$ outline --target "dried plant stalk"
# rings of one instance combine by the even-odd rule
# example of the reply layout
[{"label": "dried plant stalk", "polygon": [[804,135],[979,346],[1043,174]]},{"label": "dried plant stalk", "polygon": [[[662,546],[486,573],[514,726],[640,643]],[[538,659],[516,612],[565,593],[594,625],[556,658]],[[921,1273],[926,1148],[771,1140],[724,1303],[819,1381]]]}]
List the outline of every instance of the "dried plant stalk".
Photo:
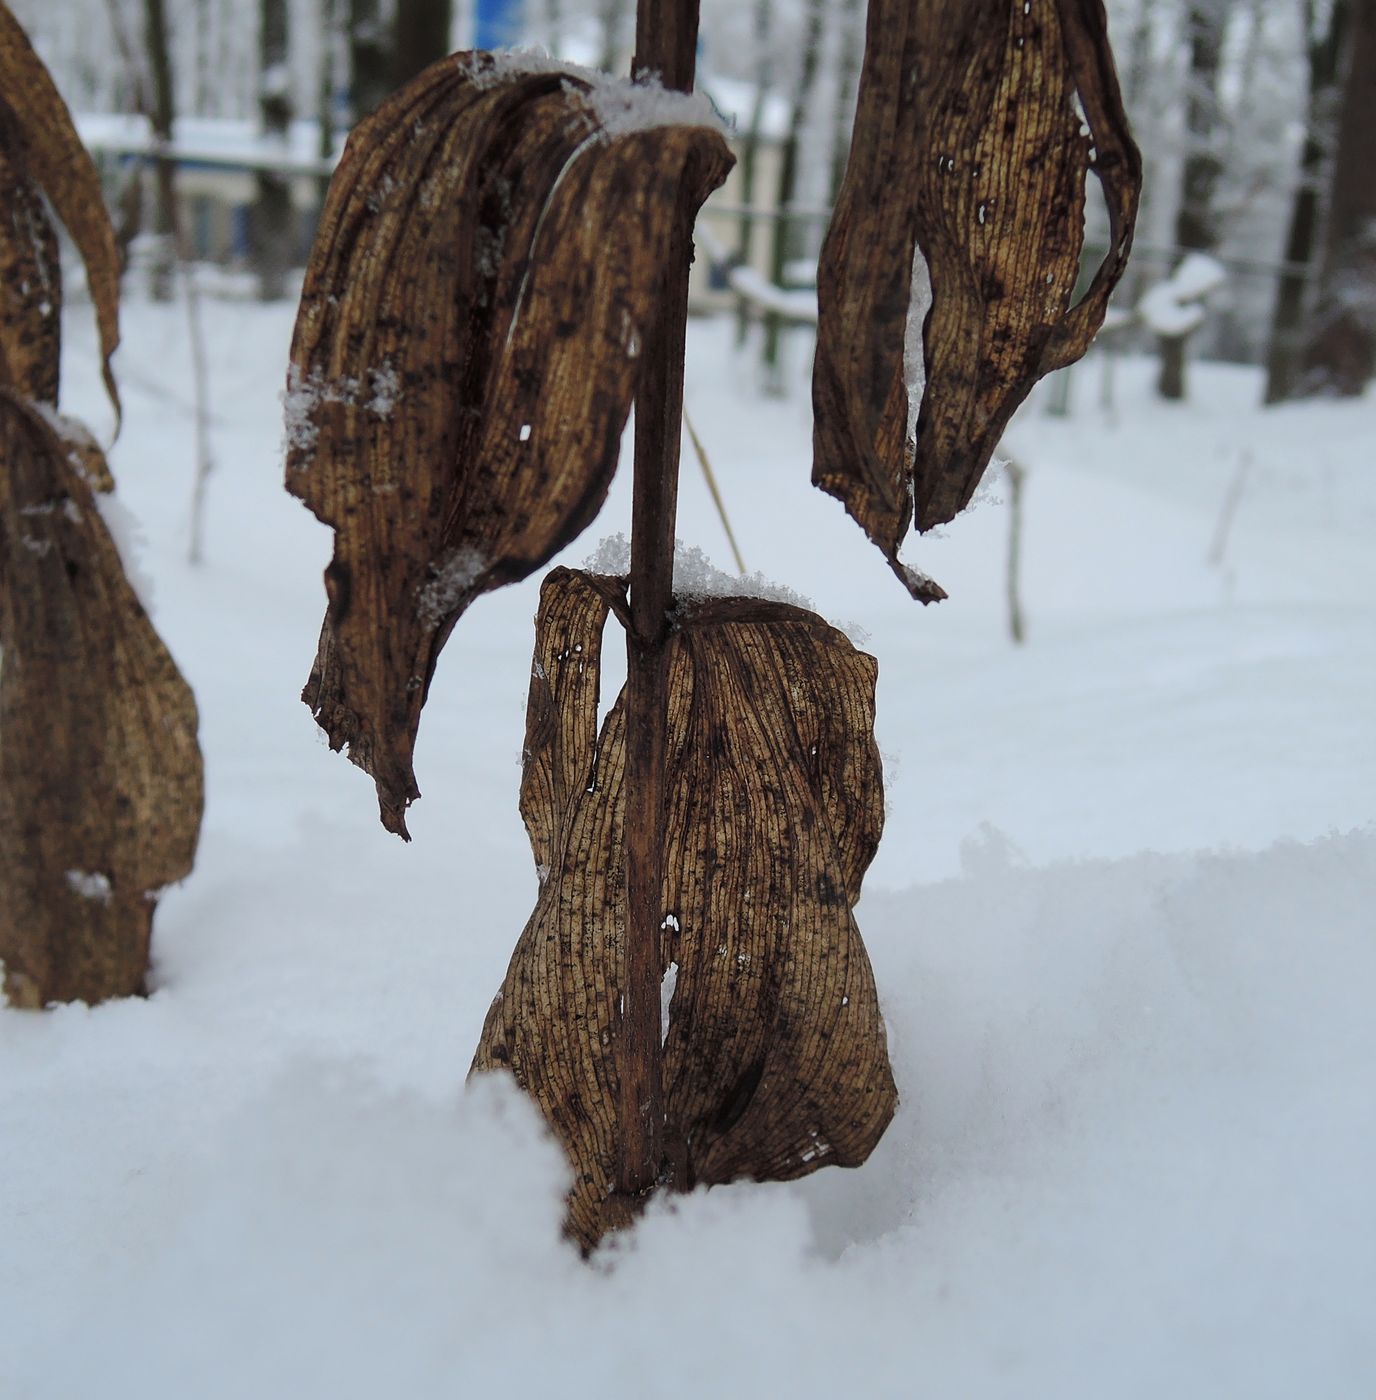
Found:
[{"label": "dried plant stalk", "polygon": [[0,954],[10,1003],[28,1008],[72,999],[91,1002],[139,993],[145,984],[152,914],[162,888],[184,877],[192,868],[202,812],[203,786],[195,701],[128,582],[83,470],[92,448],[69,443],[48,415],[9,391],[0,390],[0,792]]},{"label": "dried plant stalk", "polygon": [[[1082,356],[1099,327],[1129,251],[1141,175],[1114,74],[1101,0],[974,0],[959,6],[939,0],[870,0],[866,54],[850,160],[819,270],[820,321],[814,377],[814,483],[842,501],[917,597],[935,597],[897,559],[911,516],[922,531],[949,520],[968,503],[1014,410],[1039,377]],[[1110,252],[1078,306],[1070,307],[1079,267],[1085,180],[1091,170],[1102,183],[1110,217]],[[910,416],[919,367],[903,355],[915,284],[924,274],[914,254],[924,257],[932,293],[922,337],[925,381],[917,423]]]},{"label": "dried plant stalk", "polygon": [[[42,303],[27,297],[16,320],[11,277],[16,261],[27,256],[42,264],[51,230],[35,233],[32,210],[39,193],[47,198],[82,257],[95,310],[102,350],[105,385],[118,415],[120,406],[109,362],[119,342],[118,321],[119,261],[113,229],[105,210],[98,172],[78,137],[67,106],[8,6],[0,0],[0,185],[0,273],[6,274],[7,296],[0,301],[0,381],[39,401],[56,403],[56,366],[36,377],[29,355],[15,358],[14,341],[35,343],[43,333],[45,355],[55,354],[57,327],[42,324],[57,320],[61,291],[46,300],[51,310],[34,318]],[[29,241],[30,252],[11,243]]]},{"label": "dried plant stalk", "polygon": [[325,575],[329,606],[312,675],[303,695],[331,740],[375,778],[383,823],[405,838],[405,808],[419,795],[411,759],[421,710],[439,652],[461,612],[481,593],[528,576],[588,525],[606,496],[634,389],[640,341],[660,286],[660,250],[682,190],[698,204],[725,176],[731,159],[718,132],[675,124],[614,134],[602,126],[586,82],[561,71],[511,75],[482,55],[461,55],[434,65],[355,130],[334,180],[307,275],[293,346],[288,394],[288,488],[336,531],[335,556]]},{"label": "dried plant stalk", "polygon": [[[666,848],[661,967],[665,970],[664,1141],[679,1186],[796,1177],[828,1164],[856,1165],[866,1158],[894,1113],[896,1099],[873,976],[851,912],[883,826],[882,778],[872,727],[876,665],[823,620],[801,609],[749,599],[716,599],[684,607],[670,643]],[[485,1026],[473,1070],[510,1069],[539,1105],[575,1167],[567,1228],[585,1248],[627,1217],[633,1205],[613,1192],[616,1156],[615,1069],[608,1048],[616,1031],[626,917],[624,855],[624,693],[597,728],[601,638],[609,610],[626,617],[622,582],[558,569],[545,580],[537,622],[521,805],[543,886]]]}]

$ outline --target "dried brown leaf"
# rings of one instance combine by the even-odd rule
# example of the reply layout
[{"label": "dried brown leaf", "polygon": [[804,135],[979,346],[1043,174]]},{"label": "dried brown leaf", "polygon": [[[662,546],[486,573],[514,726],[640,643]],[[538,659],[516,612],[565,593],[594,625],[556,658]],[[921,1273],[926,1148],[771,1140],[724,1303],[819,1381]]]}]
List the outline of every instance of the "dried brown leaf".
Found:
[{"label": "dried brown leaf", "polygon": [[[119,263],[114,232],[104,202],[98,172],[77,134],[69,110],[5,0],[0,0],[0,145],[9,172],[0,167],[0,197],[31,200],[36,189],[46,196],[82,257],[95,310],[102,350],[105,385],[118,415],[121,406],[109,363],[118,343]],[[0,216],[0,243],[25,234],[29,224]],[[0,265],[26,255],[23,250],[0,250]],[[8,343],[14,335],[34,336],[34,330],[6,330],[0,331],[0,338]],[[14,179],[28,192],[13,197]],[[59,287],[52,316],[60,310]],[[26,391],[17,377],[8,381]],[[2,305],[7,318],[11,307]]]},{"label": "dried brown leaf", "polygon": [[600,129],[583,81],[558,72],[514,76],[491,71],[486,56],[462,55],[433,66],[355,129],[334,181],[309,266],[292,351],[288,395],[288,488],[336,531],[334,559],[325,574],[329,605],[313,673],[303,695],[331,740],[375,778],[384,825],[405,837],[404,809],[419,795],[411,765],[415,736],[436,658],[458,616],[481,593],[528,576],[591,522],[608,490],[635,383],[639,342],[656,305],[662,247],[680,199],[696,205],[723,179],[731,158],[716,131],[672,125],[610,137]]},{"label": "dried brown leaf", "polygon": [[41,194],[5,154],[12,145],[5,132],[10,119],[0,102],[0,387],[7,387],[36,402],[58,403],[61,338],[61,270],[57,238]]},{"label": "dried brown leaf", "polygon": [[[896,557],[912,515],[922,531],[949,520],[968,503],[1012,414],[1039,377],[1080,357],[1098,329],[1130,247],[1141,176],[1139,156],[1130,137],[1108,46],[1102,0],[975,0],[954,7],[941,0],[871,0],[865,61],[850,161],[819,269],[820,322],[814,377],[814,483],[840,499],[918,597],[924,592]],[[1092,170],[1103,186],[1111,222],[1111,252],[1078,305],[1069,304],[1078,274],[1086,174]],[[903,349],[912,296],[915,248],[925,256],[933,297],[923,336],[926,379],[914,437]],[[1075,107],[1077,96],[1085,115],[1085,133]]]},{"label": "dried brown leaf", "polygon": [[138,993],[144,985],[153,912],[162,887],[185,876],[192,867],[202,811],[202,768],[194,698],[129,585],[90,488],[85,461],[44,411],[0,389],[0,877],[0,958],[11,1003],[34,1008],[52,1001],[95,1001]]},{"label": "dried brown leaf", "polygon": [[[813,613],[752,599],[718,599],[685,609],[670,645],[663,968],[674,972],[664,1059],[666,1146],[679,1185],[794,1178],[829,1164],[856,1165],[869,1156],[897,1102],[873,976],[851,912],[883,826],[882,778],[872,730],[876,664]],[[627,1205],[613,1194],[616,1154],[614,1038],[618,1035],[624,931],[624,692],[597,733],[602,630],[609,610],[624,605],[616,582],[557,568],[543,586],[529,701],[521,805],[543,886],[485,1026],[473,1070],[509,1068],[537,1103],[575,1168],[567,1228],[586,1248],[626,1216]]]}]

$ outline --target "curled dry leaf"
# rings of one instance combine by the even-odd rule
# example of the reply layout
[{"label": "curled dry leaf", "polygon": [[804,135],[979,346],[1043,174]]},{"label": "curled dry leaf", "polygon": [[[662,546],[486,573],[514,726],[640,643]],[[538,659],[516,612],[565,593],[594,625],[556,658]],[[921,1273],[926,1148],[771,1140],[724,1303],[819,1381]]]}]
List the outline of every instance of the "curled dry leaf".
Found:
[{"label": "curled dry leaf", "polygon": [[[105,207],[98,172],[79,138],[67,106],[5,0],[0,0],[0,209],[0,272],[5,273],[8,295],[0,301],[0,381],[39,401],[56,403],[56,365],[48,362],[56,344],[57,326],[51,329],[52,344],[37,348],[37,324],[30,315],[46,300],[51,307],[41,319],[56,321],[61,307],[61,287],[55,280],[51,297],[30,295],[16,308],[10,278],[26,259],[43,267],[52,231],[40,229],[31,216],[45,195],[82,257],[97,318],[106,387],[118,416],[120,405],[109,362],[119,342],[118,319],[119,263],[114,232]],[[29,354],[16,354],[16,345],[30,345]],[[28,247],[7,245],[27,239]]]},{"label": "curled dry leaf", "polygon": [[30,1007],[71,1000],[94,1002],[141,991],[146,973],[152,916],[160,890],[191,871],[204,801],[195,701],[129,584],[88,484],[86,457],[54,427],[52,416],[0,389],[0,872],[0,954],[10,1003]]},{"label": "curled dry leaf", "polygon": [[0,102],[0,387],[7,387],[36,402],[56,404],[58,399],[61,340],[61,268],[56,234],[39,191],[16,168],[6,152],[15,146],[6,131],[12,120]]},{"label": "curled dry leaf", "polygon": [[[802,609],[753,599],[708,600],[683,612],[669,647],[665,920],[661,949],[666,1015],[664,1063],[665,1148],[680,1186],[800,1176],[827,1164],[857,1165],[869,1155],[897,1104],[873,975],[851,911],[883,826],[882,776],[873,734],[875,663],[819,617]],[[521,807],[542,881],[540,895],[485,1024],[473,1070],[509,1068],[537,1103],[574,1164],[567,1229],[587,1249],[630,1208],[612,1193],[616,1155],[614,1038],[618,1033],[624,929],[624,693],[597,732],[602,631],[610,609],[625,616],[621,582],[557,568],[542,589],[529,703]]]},{"label": "curled dry leaf", "polygon": [[662,247],[681,198],[695,207],[723,179],[731,158],[717,131],[674,124],[612,135],[600,126],[585,81],[561,72],[515,74],[492,68],[487,56],[461,55],[433,66],[355,129],[334,179],[307,275],[294,339],[287,396],[287,487],[336,531],[334,558],[326,572],[328,608],[314,669],[303,695],[331,740],[375,778],[383,824],[405,838],[404,810],[418,795],[411,761],[419,716],[439,652],[460,613],[481,593],[528,576],[587,526],[606,497],[633,392],[642,332],[656,305]]},{"label": "curled dry leaf", "polygon": [[[871,0],[865,58],[849,164],[819,268],[820,321],[814,376],[814,483],[842,501],[916,595],[925,595],[897,558],[911,515],[922,531],[950,519],[969,502],[1009,419],[1039,377],[1082,356],[1099,327],[1129,251],[1141,178],[1140,159],[1129,134],[1108,44],[1102,0],[1001,0]],[[1102,183],[1110,220],[1110,251],[1078,305],[1070,306],[1079,271],[1086,175],[1091,170]],[[926,310],[915,291],[929,275],[931,298],[921,342],[926,387],[909,318]],[[912,421],[913,399],[921,393],[920,415]]]}]

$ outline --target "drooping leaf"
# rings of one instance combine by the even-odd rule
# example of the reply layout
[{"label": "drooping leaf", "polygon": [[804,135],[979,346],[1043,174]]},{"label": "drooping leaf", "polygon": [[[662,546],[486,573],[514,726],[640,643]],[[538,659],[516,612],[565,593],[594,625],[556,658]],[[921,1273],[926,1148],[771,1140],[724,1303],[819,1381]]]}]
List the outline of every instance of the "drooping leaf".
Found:
[{"label": "drooping leaf", "polygon": [[[1039,377],[1082,356],[1099,327],[1130,248],[1141,176],[1140,158],[1130,137],[1108,45],[1102,0],[871,0],[865,58],[849,164],[819,268],[819,333],[814,375],[814,483],[842,501],[918,597],[932,598],[896,558],[911,517],[922,531],[949,520],[968,503],[1012,414]],[[1092,170],[1103,186],[1110,219],[1110,251],[1078,305],[1070,306],[1079,266],[1086,174]],[[926,387],[908,319],[924,311],[920,293],[928,275],[931,299],[920,341]],[[919,391],[922,407],[914,424],[910,409]]]},{"label": "drooping leaf", "polygon": [[53,1001],[98,1001],[141,991],[147,967],[151,922],[160,890],[190,872],[197,842],[204,792],[195,701],[128,582],[89,485],[85,454],[59,433],[50,414],[0,389],[0,833],[0,953],[8,998],[15,1005],[38,1007]]},{"label": "drooping leaf", "polygon": [[[814,613],[750,599],[716,599],[683,607],[670,648],[663,965],[666,974],[665,1143],[681,1185],[798,1177],[827,1164],[856,1165],[869,1156],[897,1103],[874,982],[852,911],[883,826],[882,777],[872,730],[875,664]],[[575,1168],[567,1228],[586,1248],[627,1215],[628,1206],[612,1193],[616,1156],[614,1040],[618,1033],[624,929],[624,693],[597,730],[601,638],[609,610],[625,611],[619,581],[556,569],[542,589],[529,703],[521,807],[542,883],[538,901],[486,1021],[473,1070],[509,1068],[538,1104]]]},{"label": "drooping leaf", "polygon": [[[115,236],[104,202],[98,172],[79,138],[65,102],[5,1],[0,0],[0,177],[0,196],[7,212],[0,216],[0,245],[14,238],[29,239],[41,262],[45,236],[33,234],[31,213],[39,192],[47,198],[83,258],[101,342],[105,383],[117,416],[121,407],[109,362],[119,342],[118,319],[119,265]],[[9,325],[10,304],[0,303],[6,324],[0,330],[4,360],[11,360],[14,337],[32,340],[34,329]],[[35,253],[0,247],[0,269],[8,271],[18,260]],[[32,397],[55,403],[55,383],[53,398],[30,393],[17,376],[5,381]],[[51,300],[54,321],[61,306],[59,285]],[[23,205],[24,217],[13,217],[16,206]]]},{"label": "drooping leaf", "polygon": [[315,666],[303,696],[332,742],[375,778],[384,825],[405,837],[404,810],[418,794],[411,758],[420,714],[438,654],[459,614],[481,593],[527,576],[587,526],[606,497],[633,392],[642,333],[656,306],[664,241],[680,203],[695,209],[724,176],[731,159],[718,132],[700,125],[637,126],[624,106],[617,122],[604,126],[606,79],[595,83],[562,71],[515,74],[479,55],[461,55],[433,66],[355,129],[335,177],[309,267],[294,339],[288,393],[288,488],[336,531],[334,558],[325,575],[329,604]]},{"label": "drooping leaf", "polygon": [[11,119],[0,105],[0,387],[9,387],[35,402],[58,403],[61,339],[61,269],[56,234],[40,194],[7,157],[6,125]]}]

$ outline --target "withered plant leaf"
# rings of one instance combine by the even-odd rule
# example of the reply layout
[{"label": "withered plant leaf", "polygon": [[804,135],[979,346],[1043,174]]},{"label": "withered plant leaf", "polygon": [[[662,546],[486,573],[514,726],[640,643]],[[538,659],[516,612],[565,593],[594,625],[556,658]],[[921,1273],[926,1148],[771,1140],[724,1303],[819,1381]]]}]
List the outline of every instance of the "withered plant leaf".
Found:
[{"label": "withered plant leaf", "polygon": [[[32,215],[40,191],[47,198],[82,257],[95,310],[102,351],[105,386],[118,416],[121,406],[109,362],[118,344],[119,262],[114,232],[105,206],[98,172],[79,138],[66,104],[5,1],[0,0],[0,165],[0,197],[6,212],[0,216],[0,246],[18,239],[29,239],[29,249],[0,247],[0,267],[7,275],[25,256],[42,264],[51,230],[35,233]],[[20,375],[35,373],[24,355],[15,368],[14,342],[36,344],[40,334],[33,324],[11,324],[10,311],[29,312],[38,305],[31,296],[15,308],[8,298],[0,302],[1,371],[9,365],[5,382],[37,400],[56,403],[56,367],[49,367],[52,394],[31,392]],[[51,311],[43,318],[56,320],[61,306],[60,284],[54,284]]]},{"label": "withered plant leaf", "polygon": [[[1039,377],[1082,356],[1100,325],[1130,248],[1141,177],[1139,156],[1129,133],[1109,50],[1102,0],[1008,0],[870,0],[865,60],[849,164],[819,268],[820,323],[814,374],[814,483],[842,501],[918,597],[931,598],[897,559],[911,517],[922,531],[949,520],[968,503],[1012,414]],[[1109,213],[1111,250],[1078,305],[1070,307],[1079,269],[1086,174],[1101,181]],[[922,266],[913,262],[919,249],[930,277],[931,303],[922,337],[925,383],[916,425],[910,421],[910,382],[917,379],[913,342],[905,372],[905,332]]]},{"label": "withered plant leaf", "polygon": [[[670,648],[663,965],[668,1012],[664,1068],[667,1150],[681,1185],[798,1177],[827,1164],[857,1165],[867,1157],[893,1114],[896,1099],[873,975],[851,911],[880,836],[883,817],[882,774],[873,734],[875,663],[814,613],[753,599],[715,599],[683,608]],[[608,610],[625,611],[619,582],[557,568],[543,586],[529,700],[521,808],[543,884],[484,1028],[473,1070],[510,1069],[535,1100],[575,1167],[567,1228],[587,1248],[628,1209],[612,1192],[616,1155],[614,1038],[618,1031],[624,914],[624,692],[597,731],[601,641]]]},{"label": "withered plant leaf", "polygon": [[433,66],[355,129],[334,179],[307,274],[294,340],[287,397],[287,487],[336,531],[334,558],[326,573],[328,609],[312,674],[303,695],[331,740],[375,778],[383,823],[405,837],[404,809],[419,795],[411,762],[419,717],[438,654],[459,615],[482,593],[531,574],[592,521],[608,490],[636,380],[638,347],[657,302],[662,248],[679,204],[695,209],[724,176],[732,160],[718,133],[705,127],[665,126],[612,136],[600,126],[584,81],[559,72],[516,75],[494,69],[485,55],[461,55]]},{"label": "withered plant leaf", "polygon": [[161,889],[190,872],[200,829],[203,786],[195,701],[129,584],[90,488],[85,456],[54,426],[51,415],[0,388],[0,816],[0,954],[10,1003],[34,1008],[55,1000],[96,1002],[143,989],[154,909]]},{"label": "withered plant leaf", "polygon": [[6,126],[12,121],[0,103],[0,387],[9,387],[33,401],[56,405],[58,399],[61,340],[61,271],[57,238],[42,197],[5,153],[13,145],[6,137]]}]

